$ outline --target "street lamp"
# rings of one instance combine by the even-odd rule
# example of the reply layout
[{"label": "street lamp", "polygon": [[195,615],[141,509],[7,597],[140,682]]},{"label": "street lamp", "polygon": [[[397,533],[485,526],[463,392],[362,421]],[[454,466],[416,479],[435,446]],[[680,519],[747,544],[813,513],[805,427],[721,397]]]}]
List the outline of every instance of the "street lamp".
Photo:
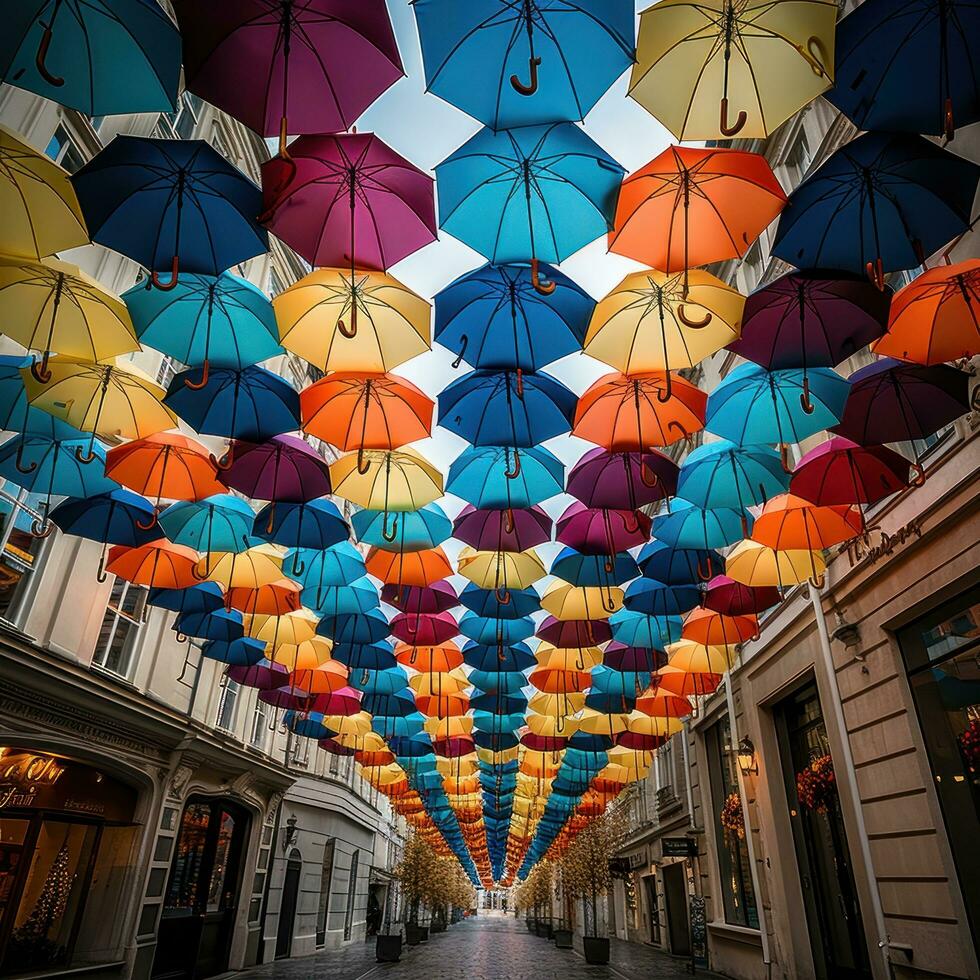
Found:
[{"label": "street lamp", "polygon": [[743,776],[758,773],[758,764],[756,760],[755,749],[754,744],[748,736],[744,736],[738,744],[736,751],[736,755],[739,768]]}]

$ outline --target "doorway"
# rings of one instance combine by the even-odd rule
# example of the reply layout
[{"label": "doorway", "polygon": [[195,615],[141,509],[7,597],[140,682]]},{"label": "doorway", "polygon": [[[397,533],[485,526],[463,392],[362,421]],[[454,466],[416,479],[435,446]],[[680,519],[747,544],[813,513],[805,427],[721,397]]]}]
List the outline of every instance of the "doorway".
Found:
[{"label": "doorway", "polygon": [[152,976],[169,980],[201,980],[227,971],[242,874],[242,858],[250,818],[242,807],[229,800],[191,797],[185,807],[178,832],[159,930]]},{"label": "doorway", "polygon": [[691,956],[691,947],[688,914],[688,894],[686,870],[686,862],[681,861],[663,866],[664,898],[667,920],[667,928],[669,940],[669,950],[673,955]]},{"label": "doorway", "polygon": [[275,958],[279,959],[291,956],[295,919],[302,868],[302,860],[300,851],[293,849],[287,862],[283,885],[278,922]]},{"label": "doorway", "polygon": [[830,763],[830,748],[815,681],[811,680],[777,705],[775,714],[780,754],[816,978],[820,980],[870,980],[871,973],[865,936],[842,815],[836,794],[832,794],[820,806],[801,805],[796,776],[816,762]]},{"label": "doorway", "polygon": [[656,875],[647,875],[642,878],[644,884],[649,920],[650,943],[660,946],[662,940],[656,878]]}]

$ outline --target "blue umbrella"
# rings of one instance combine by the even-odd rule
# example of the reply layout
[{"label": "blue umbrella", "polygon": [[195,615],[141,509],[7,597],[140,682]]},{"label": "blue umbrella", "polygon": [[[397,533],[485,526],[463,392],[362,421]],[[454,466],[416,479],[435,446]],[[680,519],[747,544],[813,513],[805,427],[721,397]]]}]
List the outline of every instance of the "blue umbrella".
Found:
[{"label": "blue umbrella", "polygon": [[445,490],[478,508],[498,509],[531,507],[564,491],[564,465],[551,452],[541,447],[528,448],[517,452],[508,447],[468,447],[450,465]]},{"label": "blue umbrella", "polygon": [[540,609],[540,598],[534,589],[507,589],[508,600],[505,604],[500,602],[496,590],[490,589],[486,590],[477,588],[474,584],[468,584],[459,595],[460,604],[481,616],[508,619],[518,619],[526,617]]},{"label": "blue umbrella", "polygon": [[[399,738],[413,738],[419,736],[424,730],[425,717],[418,713],[407,717],[389,718],[372,718],[372,729],[386,739]],[[441,785],[442,778],[440,773],[432,773],[435,778],[433,782]]]},{"label": "blue umbrella", "polygon": [[644,692],[650,685],[652,674],[646,671],[620,671],[604,665],[599,665],[591,671],[592,690],[608,693],[624,694],[634,697]]},{"label": "blue umbrella", "polygon": [[4,81],[90,116],[144,113],[172,113],[176,110],[181,62],[181,38],[174,24],[154,0],[18,0],[5,8],[4,29],[0,46],[0,77]]},{"label": "blue umbrella", "polygon": [[22,370],[31,367],[34,359],[27,357],[0,355],[0,429],[43,437],[52,440],[86,439],[90,436],[45,411],[28,405]]},{"label": "blue umbrella", "polygon": [[349,668],[352,672],[358,670],[389,670],[395,667],[397,663],[391,644],[384,641],[380,641],[369,644],[335,644],[331,652],[331,657]]},{"label": "blue umbrella", "polygon": [[403,689],[390,692],[371,692],[364,695],[361,705],[363,710],[377,717],[391,718],[406,717],[416,713],[417,709],[413,692]]},{"label": "blue umbrella", "polygon": [[274,310],[267,296],[250,282],[226,271],[217,277],[186,273],[173,290],[148,289],[140,283],[123,294],[138,337],[143,343],[171,356],[183,364],[204,366],[204,381],[210,366],[239,370],[282,353]]},{"label": "blue umbrella", "polygon": [[551,574],[577,587],[608,587],[621,584],[639,576],[640,571],[634,558],[628,552],[621,552],[611,557],[607,555],[586,555],[566,546],[555,558],[550,569]]},{"label": "blue umbrella", "polygon": [[724,547],[735,543],[750,533],[753,521],[750,515],[732,508],[716,508],[705,510],[676,497],[669,512],[653,518],[653,536],[668,545],[682,549],[712,549]]},{"label": "blue umbrella", "polygon": [[915,134],[866,133],[839,149],[793,191],[780,218],[771,253],[802,269],[831,268],[867,274],[883,289],[885,272],[914,268],[969,227],[973,203],[980,177],[980,167]]},{"label": "blue umbrella", "polygon": [[334,737],[337,733],[323,723],[324,714],[317,712],[311,712],[307,714],[300,713],[290,709],[283,714],[283,722],[289,730],[299,737],[320,740]]},{"label": "blue umbrella", "polygon": [[355,536],[360,543],[386,550],[412,551],[425,550],[436,547],[452,536],[452,523],[438,504],[430,504],[416,510],[399,513],[398,531],[394,543],[385,537],[386,515],[385,511],[361,510],[352,515],[351,524]]},{"label": "blue umbrella", "polygon": [[54,508],[48,518],[65,533],[106,544],[137,547],[160,538],[164,533],[153,519],[155,512],[153,504],[145,498],[126,489],[121,488],[84,498],[68,498]]},{"label": "blue umbrella", "polygon": [[608,691],[592,687],[586,697],[585,704],[587,708],[607,714],[627,713],[634,710],[638,693],[622,691]]},{"label": "blue umbrella", "polygon": [[455,280],[435,296],[434,340],[459,355],[454,366],[465,360],[477,369],[518,369],[536,371],[553,361],[582,349],[589,322],[596,305],[591,296],[564,274],[547,265],[539,270],[557,287],[551,295],[543,297],[532,287],[529,266],[515,264],[494,266],[488,264]]},{"label": "blue umbrella", "polygon": [[459,621],[459,632],[464,636],[476,642],[490,644],[500,641],[508,644],[528,639],[535,634],[535,621],[529,617],[513,619],[501,619],[494,617],[484,617],[468,610]]},{"label": "blue umbrella", "polygon": [[628,0],[538,0],[532,3],[491,0],[414,0],[413,4],[419,31],[427,89],[495,130],[563,120],[581,120],[634,60],[634,5]]},{"label": "blue umbrella", "polygon": [[[734,369],[708,396],[705,425],[709,431],[738,445],[799,442],[837,424],[841,419],[849,388],[848,382],[830,368],[810,368],[805,377],[803,370],[791,369],[768,371],[753,363],[744,363]],[[809,414],[803,403],[809,394]]]},{"label": "blue umbrella", "polygon": [[212,641],[227,643],[242,639],[244,635],[242,614],[234,610],[218,610],[209,612],[188,612],[178,615],[173,628],[178,635]]},{"label": "blue umbrella", "polygon": [[382,641],[390,635],[390,625],[384,613],[377,607],[361,613],[341,614],[322,618],[317,625],[317,633],[331,639],[338,644],[368,644]]},{"label": "blue umbrella", "polygon": [[724,568],[724,559],[715,550],[680,548],[661,540],[654,539],[643,546],[637,557],[637,562],[644,576],[669,584],[694,584],[705,581],[722,572]]},{"label": "blue umbrella", "polygon": [[574,393],[546,373],[525,374],[521,372],[475,370],[456,379],[438,395],[438,420],[440,425],[476,446],[534,447],[549,439],[570,431],[578,400]]},{"label": "blue umbrella", "polygon": [[[350,534],[350,529],[336,505],[325,498],[303,503],[273,502],[265,506],[255,517],[253,533],[263,540],[293,548],[322,550],[347,541]],[[297,566],[294,554],[293,568],[301,575],[302,569]]]},{"label": "blue umbrella", "polygon": [[980,53],[976,42],[980,35],[980,9],[973,0],[867,0],[838,22],[835,45],[835,85],[823,97],[846,114],[860,130],[902,131],[954,138],[954,128],[980,120]]},{"label": "blue umbrella", "polygon": [[[235,265],[268,250],[268,235],[255,218],[262,211],[261,189],[204,141],[155,139],[120,135],[71,177],[93,241],[122,253],[151,271],[151,281],[160,288],[176,288],[180,271],[216,276]],[[158,273],[169,269],[170,281],[162,284]]]},{"label": "blue umbrella", "polygon": [[283,566],[285,571],[307,588],[315,589],[330,586],[341,586],[365,575],[366,571],[363,558],[357,550],[350,542],[345,540],[322,550],[307,548],[294,548],[287,553]]},{"label": "blue umbrella", "polygon": [[471,705],[474,709],[474,728],[490,733],[500,734],[513,732],[526,724],[524,713],[527,706],[527,699],[523,696],[506,697],[492,694],[475,696],[471,701]]},{"label": "blue umbrella", "polygon": [[705,509],[720,507],[744,511],[747,507],[763,505],[769,498],[788,491],[790,475],[784,468],[779,453],[764,445],[736,445],[726,440],[701,445],[687,456],[680,467],[677,489],[677,496]]},{"label": "blue umbrella", "polygon": [[212,612],[224,606],[224,597],[220,586],[212,582],[205,582],[185,589],[173,589],[151,588],[147,598],[147,604],[178,613]]},{"label": "blue umbrella", "polygon": [[441,228],[497,263],[530,261],[532,286],[540,292],[550,293],[555,287],[540,278],[538,261],[557,262],[612,230],[617,198],[625,170],[580,128],[570,123],[558,123],[498,132],[484,128],[436,167]]},{"label": "blue umbrella", "polygon": [[259,543],[252,535],[254,513],[249,505],[241,498],[228,494],[216,494],[198,501],[179,501],[167,507],[159,516],[159,522],[166,535],[172,542],[206,553],[212,552],[239,553]]},{"label": "blue umbrella", "polygon": [[662,617],[673,616],[691,611],[699,604],[700,594],[696,586],[677,585],[671,586],[646,578],[640,578],[631,583],[627,588],[624,600],[624,605],[626,609],[652,616]]},{"label": "blue umbrella", "polygon": [[379,593],[373,581],[367,576],[363,576],[343,586],[307,587],[301,591],[301,600],[304,605],[315,610],[322,617],[334,617],[342,615],[365,613],[378,607],[380,603]]},{"label": "blue umbrella", "polygon": [[469,673],[469,679],[474,688],[482,692],[489,692],[500,691],[506,694],[513,694],[519,691],[528,684],[527,677],[522,672],[514,671],[474,670]]},{"label": "blue umbrella", "polygon": [[[188,371],[176,375],[171,382],[164,403],[198,433],[213,435],[259,443],[273,436],[299,429],[300,423],[299,395],[295,389],[282,378],[263,368],[252,366],[239,371],[228,369],[211,369],[204,385],[197,384],[202,372]],[[195,379],[192,386],[185,386],[185,379]],[[226,461],[223,466],[228,469],[232,462]]]},{"label": "blue umbrella", "polygon": [[537,662],[529,647],[523,642],[512,644],[510,646],[486,645],[469,642],[462,649],[465,664],[479,671],[519,672],[535,666]]},{"label": "blue umbrella", "polygon": [[364,669],[355,671],[351,674],[349,683],[353,687],[366,693],[376,694],[391,693],[406,689],[408,685],[408,677],[403,668],[398,667],[387,670],[372,670]]},{"label": "blue umbrella", "polygon": [[265,658],[266,643],[249,637],[245,637],[228,642],[215,640],[204,643],[201,649],[202,656],[231,666],[252,666]]}]

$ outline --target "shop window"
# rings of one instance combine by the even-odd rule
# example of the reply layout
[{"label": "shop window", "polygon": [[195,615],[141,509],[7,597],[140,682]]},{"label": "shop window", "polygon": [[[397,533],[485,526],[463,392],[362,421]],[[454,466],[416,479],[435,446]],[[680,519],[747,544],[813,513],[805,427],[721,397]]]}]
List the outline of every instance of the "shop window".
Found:
[{"label": "shop window", "polygon": [[0,619],[14,625],[18,624],[21,608],[28,589],[31,575],[40,560],[45,540],[31,534],[33,526],[43,523],[46,506],[42,498],[6,482],[0,485],[0,575]]},{"label": "shop window", "polygon": [[980,854],[975,846],[977,825],[980,820],[980,586],[943,605],[925,617],[898,632],[898,636],[925,745],[975,943],[980,945]]},{"label": "shop window", "polygon": [[352,935],[357,889],[359,857],[359,850],[355,849],[352,854],[348,885],[347,901],[344,930],[344,939],[349,940]]},{"label": "shop window", "polygon": [[325,843],[321,871],[321,875],[319,899],[317,915],[316,938],[316,945],[321,948],[325,943],[330,900],[330,893],[335,846],[335,839],[330,839]]},{"label": "shop window", "polygon": [[131,675],[139,638],[141,634],[148,590],[117,577],[114,581],[99,634],[93,659],[95,666],[126,679]]},{"label": "shop window", "polygon": [[82,167],[86,161],[75,140],[65,126],[61,123],[56,130],[45,150],[45,154],[55,162],[59,164],[70,173],[74,173]]},{"label": "shop window", "polygon": [[216,728],[231,734],[235,734],[235,729],[237,709],[240,692],[240,684],[230,679],[226,679],[220,694],[215,724]]},{"label": "shop window", "polygon": [[252,747],[264,752],[268,743],[269,729],[269,704],[256,697],[250,729],[249,742]]},{"label": "shop window", "polygon": [[185,91],[179,100],[177,112],[167,114],[167,118],[171,125],[177,137],[184,140],[192,138],[200,117],[202,106],[202,102],[197,96]]},{"label": "shop window", "polygon": [[721,815],[726,803],[733,795],[738,796],[739,792],[735,755],[731,750],[731,733],[728,717],[724,718],[707,730],[706,737],[709,768],[709,778],[716,842],[716,849],[724,915],[726,923],[753,928],[759,928],[758,911],[753,887],[747,841],[735,831],[726,831],[722,825]]}]

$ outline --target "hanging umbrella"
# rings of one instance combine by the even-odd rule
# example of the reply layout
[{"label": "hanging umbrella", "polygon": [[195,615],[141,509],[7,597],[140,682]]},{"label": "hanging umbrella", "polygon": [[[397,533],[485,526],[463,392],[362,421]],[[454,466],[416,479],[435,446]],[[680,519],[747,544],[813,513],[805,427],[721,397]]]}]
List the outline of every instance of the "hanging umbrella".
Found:
[{"label": "hanging umbrella", "polygon": [[402,611],[416,613],[435,613],[452,609],[461,602],[450,582],[442,581],[423,588],[409,587],[401,590],[390,584],[383,587],[381,595],[383,601]]},{"label": "hanging umbrella", "polygon": [[228,487],[238,491],[251,499],[300,503],[330,494],[331,487],[328,463],[307,442],[296,436],[287,434],[274,436],[260,443],[234,442],[231,448],[231,465],[219,472],[220,479]]},{"label": "hanging umbrella", "polygon": [[[234,667],[254,667],[265,660],[266,644],[247,637],[229,642],[213,641],[206,642],[201,649],[201,654],[208,659]],[[275,696],[278,692],[277,688],[259,690],[258,699],[276,706],[283,706]],[[306,698],[297,698],[301,703]]]},{"label": "hanging umbrella", "polygon": [[355,546],[345,540],[324,549],[314,549],[302,547],[294,548],[287,554],[284,567],[307,588],[330,586],[339,586],[365,575],[364,560]]},{"label": "hanging umbrella", "polygon": [[420,614],[399,613],[391,619],[391,634],[403,642],[437,646],[450,640],[459,633],[457,621],[448,613]]},{"label": "hanging umbrella", "polygon": [[653,536],[665,545],[679,549],[707,550],[725,547],[739,541],[752,527],[752,518],[745,511],[733,508],[715,506],[711,509],[705,509],[679,498],[671,502],[670,509],[653,519]]},{"label": "hanging umbrella", "polygon": [[413,6],[419,31],[427,89],[495,130],[566,120],[581,120],[632,61],[634,53],[633,6],[626,0],[603,3],[500,3],[495,0],[475,0],[462,7],[451,0],[416,0]]},{"label": "hanging umbrella", "polygon": [[639,646],[629,646],[617,641],[613,641],[607,647],[603,656],[603,665],[617,672],[647,672],[656,670],[665,665],[667,659],[666,654],[662,649]]},{"label": "hanging umbrella", "polygon": [[848,396],[849,383],[829,368],[813,368],[805,378],[802,371],[794,369],[767,371],[755,364],[747,363],[738,366],[725,377],[708,397],[705,426],[714,434],[739,445],[800,442],[808,437],[833,426],[841,419]]},{"label": "hanging umbrella", "polygon": [[395,649],[395,655],[398,662],[415,670],[426,673],[433,673],[453,671],[463,663],[463,655],[459,648],[451,643],[447,643],[439,645],[425,645],[413,643],[409,644],[399,644]]},{"label": "hanging umbrella", "polygon": [[341,645],[336,643],[331,654],[335,660],[345,665],[353,675],[356,671],[377,670],[391,670],[395,668],[396,661],[390,644],[379,642],[370,644]]},{"label": "hanging umbrella", "polygon": [[227,494],[217,494],[200,500],[192,501],[181,500],[166,508],[159,516],[160,527],[169,539],[175,543],[189,547],[201,552],[224,552],[233,553],[245,550],[261,542],[252,538],[254,514],[250,506],[240,498]]},{"label": "hanging umbrella", "polygon": [[[615,226],[609,235],[609,249],[668,273],[684,272],[692,267],[743,256],[755,240],[785,205],[786,197],[764,157],[757,154],[724,148],[671,147],[624,181],[616,212]],[[681,293],[688,294],[689,278],[685,277]]]},{"label": "hanging umbrella", "polygon": [[969,375],[950,366],[942,365],[927,367],[882,358],[857,371],[848,378],[850,390],[838,425],[833,427],[833,431],[863,446],[927,438],[971,410]]},{"label": "hanging umbrella", "polygon": [[88,235],[75,192],[67,172],[46,156],[22,141],[16,133],[0,125],[0,212],[5,216],[0,230],[0,254],[33,260],[88,243]]},{"label": "hanging umbrella", "polygon": [[[282,346],[324,371],[385,372],[430,349],[430,307],[427,302],[389,275],[379,272],[359,272],[353,280],[347,271],[336,269],[316,269],[273,298]],[[349,325],[355,321],[358,329],[353,333]]]},{"label": "hanging umbrella", "polygon": [[427,586],[454,573],[452,566],[442,549],[438,548],[409,552],[392,552],[374,548],[370,549],[365,562],[368,573],[384,583],[400,586]]},{"label": "hanging umbrella", "polygon": [[585,352],[627,375],[648,371],[690,368],[738,338],[745,300],[738,292],[706,272],[694,270],[684,275],[670,275],[651,269],[630,274],[597,305],[584,342]]},{"label": "hanging umbrella", "polygon": [[642,613],[649,616],[666,617],[688,612],[699,604],[699,593],[697,587],[686,585],[669,585],[645,577],[634,580],[627,588],[623,602],[625,608],[631,611]]},{"label": "hanging umbrella", "polygon": [[729,350],[769,370],[799,368],[803,371],[805,407],[810,407],[808,367],[835,367],[881,336],[888,321],[891,290],[879,290],[865,278],[850,273],[813,270],[790,273],[758,289],[746,300],[741,338],[728,345]]},{"label": "hanging umbrella", "polygon": [[454,367],[465,360],[476,369],[536,371],[551,362],[581,349],[589,320],[595,307],[595,301],[572,280],[551,266],[539,266],[539,276],[555,284],[555,291],[545,298],[532,287],[530,267],[525,264],[488,264],[453,281],[435,296],[434,340],[458,355]]},{"label": "hanging umbrella", "polygon": [[550,643],[557,647],[587,646],[607,642],[612,636],[610,627],[605,620],[596,619],[580,620],[559,620],[552,616],[547,616],[537,627],[536,634],[542,641]]},{"label": "hanging umbrella", "polygon": [[625,550],[611,556],[604,554],[584,554],[573,548],[565,547],[553,561],[550,570],[551,575],[577,586],[603,586],[620,585],[640,575],[640,571],[634,558]]},{"label": "hanging umbrella", "polygon": [[[330,466],[331,480],[335,494],[361,507],[386,512],[415,511],[443,496],[442,474],[420,455],[411,449],[389,451],[372,450],[342,456]],[[384,536],[393,540],[397,531],[397,518],[390,528],[386,519]]]},{"label": "hanging umbrella", "polygon": [[669,658],[668,667],[692,673],[710,673],[723,674],[732,668],[736,654],[732,647],[715,645],[708,646],[689,640],[682,640],[666,648]]},{"label": "hanging umbrella", "polygon": [[281,558],[266,544],[237,553],[219,553],[216,557],[209,555],[199,561],[195,572],[202,578],[217,582],[227,590],[234,589],[256,590],[262,586],[281,580],[283,576]]},{"label": "hanging umbrella", "polygon": [[137,0],[61,0],[53,4],[45,0],[26,0],[10,9],[0,50],[0,77],[3,81],[79,111],[86,116],[144,113],[172,113],[176,110],[181,62],[181,38],[169,17],[158,5]]},{"label": "hanging umbrella", "polygon": [[610,617],[609,624],[614,641],[631,646],[662,649],[668,644],[681,638],[682,622],[680,616],[651,616],[639,612],[623,609]]},{"label": "hanging umbrella", "polygon": [[970,259],[953,265],[939,266],[925,271],[897,293],[891,303],[886,334],[873,342],[872,349],[876,354],[929,366],[962,359],[968,360],[980,351],[980,260]]},{"label": "hanging umbrella", "polygon": [[225,605],[221,589],[216,583],[204,582],[182,589],[151,588],[147,597],[147,604],[171,611],[181,613],[194,611],[201,612],[215,611]]},{"label": "hanging umbrella", "polygon": [[[216,276],[186,273],[172,290],[147,289],[141,282],[122,295],[141,341],[184,364],[202,366],[201,380],[207,383],[210,366],[239,370],[281,354],[274,312],[265,294],[255,285],[229,272]],[[185,378],[185,383],[198,384],[196,380]]]},{"label": "hanging umbrella", "polygon": [[[158,288],[176,288],[180,271],[216,276],[226,269],[268,250],[268,236],[255,220],[261,206],[261,195],[255,184],[203,140],[171,140],[119,135],[71,177],[93,241],[122,253],[150,270],[152,284]],[[163,284],[158,273],[169,269],[170,280]]]},{"label": "hanging umbrella", "polygon": [[[822,443],[804,455],[796,464],[789,489],[795,495],[819,505],[873,504],[908,487],[912,478],[910,473],[911,465],[906,458],[883,446],[872,445],[864,447],[842,437],[834,437]],[[922,478],[921,468],[917,468],[918,480]]]},{"label": "hanging umbrella", "polygon": [[761,586],[755,587],[742,584],[725,575],[717,575],[708,582],[704,590],[703,597],[704,608],[728,616],[738,616],[757,615],[778,604],[782,598],[778,590],[771,586]]},{"label": "hanging umbrella", "polygon": [[733,645],[758,637],[760,628],[755,614],[735,615],[727,615],[705,608],[698,608],[689,613],[685,619],[682,634],[683,638],[707,645]]},{"label": "hanging umbrella", "polygon": [[263,659],[252,665],[230,665],[226,670],[226,676],[242,686],[254,688],[258,690],[272,690],[285,686],[289,680],[289,672],[285,666]]},{"label": "hanging umbrella", "polygon": [[341,616],[358,615],[377,609],[380,603],[378,589],[372,580],[365,575],[342,587],[326,587],[314,590],[304,590],[303,595],[304,602],[316,599],[315,607],[324,619],[328,619]]},{"label": "hanging umbrella", "polygon": [[386,538],[386,512],[363,509],[351,515],[351,523],[355,536],[360,543],[390,551],[415,551],[436,548],[453,535],[453,525],[438,504],[428,504],[416,511],[400,512],[396,534],[393,539]]},{"label": "hanging umbrella", "polygon": [[[301,503],[272,502],[255,515],[252,533],[262,540],[292,548],[326,549],[349,540],[350,529],[336,505],[325,498]],[[294,559],[293,568],[297,567]]]},{"label": "hanging umbrella", "polygon": [[322,618],[317,627],[318,634],[328,637],[336,644],[354,645],[375,643],[384,639],[389,635],[390,629],[387,617],[376,607],[361,613],[343,614]]},{"label": "hanging umbrella", "polygon": [[623,590],[616,588],[577,587],[556,579],[545,591],[540,600],[540,606],[558,620],[576,620],[607,619],[621,607],[623,602]]},{"label": "hanging umbrella", "polygon": [[820,579],[825,569],[825,561],[820,553],[798,549],[778,551],[756,541],[747,539],[739,543],[726,557],[725,575],[736,582],[753,587],[775,587],[781,590],[806,581],[811,578]]},{"label": "hanging umbrella", "polygon": [[466,664],[478,671],[499,672],[510,672],[523,671],[536,665],[536,660],[528,647],[521,642],[502,647],[495,645],[487,646],[468,642],[462,650],[463,659]]},{"label": "hanging umbrella", "polygon": [[544,126],[529,126],[497,133],[484,128],[436,167],[441,227],[495,263],[530,261],[532,287],[547,295],[556,287],[540,277],[539,261],[558,262],[610,230],[623,169],[579,128],[567,122]]},{"label": "hanging umbrella", "polygon": [[750,0],[738,4],[725,0],[663,0],[646,9],[641,16],[635,61],[628,93],[657,118],[680,141],[764,137],[830,87],[833,81],[835,25],[839,9],[833,0],[796,0],[790,7],[767,0]]},{"label": "hanging umbrella", "polygon": [[789,493],[773,498],[765,504],[753,528],[752,539],[778,551],[793,550],[821,551],[859,536],[864,532],[864,522],[859,507],[852,505],[818,505]]},{"label": "hanging umbrella", "polygon": [[945,0],[941,3],[924,3],[914,0],[886,3],[875,1],[849,12],[840,22],[837,30],[836,85],[826,96],[829,102],[841,110],[862,130],[905,131],[953,138],[955,129],[980,119],[980,69],[974,40],[980,32],[980,16],[974,4],[966,0]]},{"label": "hanging umbrella", "polygon": [[137,547],[115,546],[109,550],[105,571],[132,583],[154,588],[181,589],[196,585],[199,581],[195,573],[195,566],[198,561],[198,553],[191,549],[160,539]]},{"label": "hanging umbrella", "polygon": [[676,492],[678,465],[669,457],[658,451],[612,453],[601,448],[595,448],[584,454],[568,473],[567,492],[589,507],[637,511],[641,507],[657,503]]},{"label": "hanging umbrella", "polygon": [[607,571],[612,571],[613,557],[618,552],[642,545],[649,538],[651,522],[649,516],[640,511],[626,511],[586,507],[577,500],[569,505],[556,522],[556,541],[585,554],[607,556]]},{"label": "hanging umbrella", "polygon": [[457,602],[478,615],[490,618],[521,619],[537,611],[540,607],[540,599],[535,589],[508,589],[506,596],[498,596],[493,589],[484,590],[468,583],[458,597]]},{"label": "hanging umbrella", "polygon": [[382,0],[366,0],[353,4],[339,0],[251,0],[229,6],[202,5],[192,0],[176,0],[174,6],[184,43],[184,70],[188,89],[240,121],[261,136],[279,136],[279,151],[283,156],[288,133],[328,133],[348,130],[360,114],[404,73],[386,6]]},{"label": "hanging umbrella", "polygon": [[233,586],[228,588],[226,598],[226,606],[253,615],[259,614],[280,616],[298,610],[302,605],[299,586],[291,580],[282,577],[254,587],[244,586]]},{"label": "hanging umbrella", "polygon": [[536,633],[533,618],[501,619],[480,616],[468,610],[460,619],[458,625],[459,632],[470,640],[487,645],[500,641],[507,645],[529,639]]},{"label": "hanging umbrella", "polygon": [[187,637],[209,641],[217,641],[229,643],[243,638],[242,615],[236,611],[220,610],[206,613],[182,613],[176,618],[173,627],[179,641]]},{"label": "hanging umbrella", "polygon": [[522,372],[474,370],[454,381],[438,395],[438,421],[441,426],[476,446],[505,446],[529,448],[569,431],[577,400],[573,392],[544,372],[526,374]]},{"label": "hanging umbrella", "polygon": [[468,447],[450,464],[445,491],[459,497],[475,507],[504,509],[534,506],[564,491],[564,467],[560,460],[543,447],[526,448],[519,451],[510,447],[489,446],[485,447]]},{"label": "hanging umbrella", "polygon": [[456,538],[478,550],[506,552],[522,552],[551,540],[552,524],[551,518],[540,507],[500,509],[476,509],[467,504],[453,522],[453,534]]},{"label": "hanging umbrella", "polygon": [[201,444],[179,433],[161,432],[117,446],[106,454],[106,474],[121,484],[149,498],[156,498],[158,504],[162,498],[181,501],[195,501],[222,494],[225,488],[217,481],[217,472],[211,456]]},{"label": "hanging umbrella", "polygon": [[546,575],[546,570],[536,552],[532,550],[524,552],[478,551],[465,546],[457,557],[457,572],[479,588],[497,590],[499,601],[503,600],[510,588],[527,589]]},{"label": "hanging umbrella", "polygon": [[431,434],[433,402],[425,393],[406,380],[387,374],[352,372],[334,372],[301,391],[300,404],[304,431],[344,451],[370,449],[395,449],[405,444],[426,438]]},{"label": "hanging umbrella", "polygon": [[924,265],[924,259],[967,229],[980,176],[980,167],[919,136],[889,133],[864,133],[835,152],[791,193],[787,210],[778,225],[772,249],[773,255],[801,268],[838,268],[867,275],[880,288],[884,287],[884,273]]},{"label": "hanging umbrella", "polygon": [[703,428],[707,395],[690,382],[669,372],[653,371],[635,375],[607,374],[590,386],[580,398],[576,412],[573,434],[611,451],[622,452],[646,452],[655,445],[665,446],[689,436]]}]

